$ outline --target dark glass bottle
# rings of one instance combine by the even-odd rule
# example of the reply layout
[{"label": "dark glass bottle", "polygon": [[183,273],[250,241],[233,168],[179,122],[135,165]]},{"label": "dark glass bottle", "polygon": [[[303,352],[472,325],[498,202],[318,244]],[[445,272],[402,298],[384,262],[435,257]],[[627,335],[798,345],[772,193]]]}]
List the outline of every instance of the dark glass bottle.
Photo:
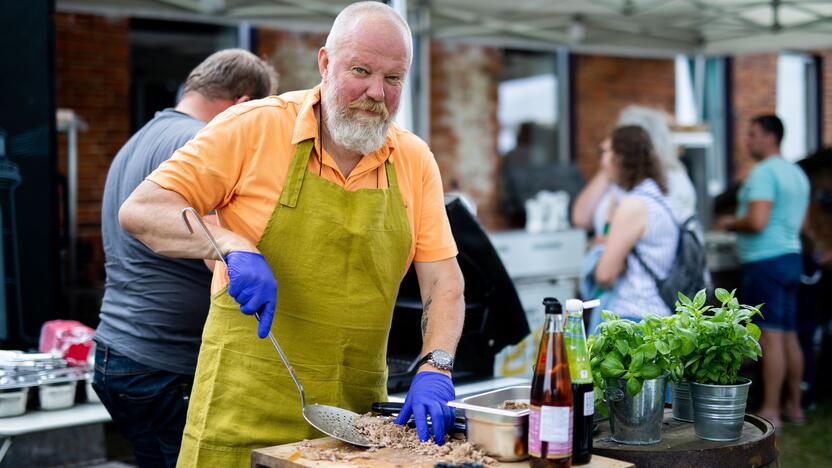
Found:
[{"label": "dark glass bottle", "polygon": [[592,378],[589,354],[586,344],[586,337],[583,319],[584,302],[577,299],[568,299],[566,303],[566,311],[567,317],[565,329],[565,339],[571,379],[574,403],[573,408],[573,442],[572,461],[575,466],[590,463],[593,438],[594,410],[594,387]]},{"label": "dark glass bottle", "polygon": [[563,330],[563,317],[561,304],[555,298],[547,298],[543,300],[546,316],[532,383],[530,401],[528,449],[531,467],[571,467],[573,419],[572,415],[573,399],[570,375]]}]

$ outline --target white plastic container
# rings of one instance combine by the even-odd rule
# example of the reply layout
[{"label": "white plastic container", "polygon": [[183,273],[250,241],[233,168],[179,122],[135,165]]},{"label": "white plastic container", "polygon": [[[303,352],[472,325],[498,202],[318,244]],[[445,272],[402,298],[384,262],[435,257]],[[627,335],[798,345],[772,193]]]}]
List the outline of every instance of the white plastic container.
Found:
[{"label": "white plastic container", "polygon": [[25,414],[28,397],[28,387],[27,387],[10,390],[5,390],[0,393],[0,417],[11,417]]},{"label": "white plastic container", "polygon": [[77,381],[66,382],[53,384],[43,384],[38,387],[39,395],[40,408],[44,410],[52,410],[69,408],[74,405]]}]

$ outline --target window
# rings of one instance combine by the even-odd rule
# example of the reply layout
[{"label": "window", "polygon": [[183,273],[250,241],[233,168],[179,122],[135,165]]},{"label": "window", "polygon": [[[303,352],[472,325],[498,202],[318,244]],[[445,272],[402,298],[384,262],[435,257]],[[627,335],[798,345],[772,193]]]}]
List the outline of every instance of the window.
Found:
[{"label": "window", "polygon": [[783,122],[785,133],[781,148],[782,156],[791,161],[796,161],[804,158],[818,148],[818,135],[819,131],[817,70],[814,58],[805,54],[785,53],[779,56],[777,68],[776,112]]},{"label": "window", "polygon": [[511,227],[521,227],[525,222],[525,201],[533,197],[541,190],[566,190],[573,196],[579,189],[580,179],[575,170],[561,165],[564,161],[568,163],[568,141],[563,137],[568,128],[563,120],[568,104],[564,102],[565,84],[560,78],[559,64],[567,63],[565,53],[503,50],[503,70],[498,89],[498,150],[503,159],[500,192],[502,214]]}]

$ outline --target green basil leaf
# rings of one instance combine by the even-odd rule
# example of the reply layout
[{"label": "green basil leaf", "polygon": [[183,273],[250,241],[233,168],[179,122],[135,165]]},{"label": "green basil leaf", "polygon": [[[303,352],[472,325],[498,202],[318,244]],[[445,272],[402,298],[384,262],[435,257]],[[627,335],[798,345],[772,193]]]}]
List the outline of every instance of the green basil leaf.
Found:
[{"label": "green basil leaf", "polygon": [[667,343],[663,341],[659,340],[658,339],[655,343],[656,350],[660,353],[664,355],[669,354],[671,350]]},{"label": "green basil leaf", "polygon": [[629,378],[626,385],[627,391],[630,396],[635,396],[641,391],[643,383],[638,379],[634,378]]},{"label": "green basil leaf", "polygon": [[622,356],[628,354],[629,348],[627,341],[623,339],[617,339],[615,342],[615,346],[617,350],[621,353]]},{"label": "green basil leaf", "polygon": [[745,328],[752,337],[753,337],[755,341],[758,341],[761,335],[761,331],[759,327],[753,323],[748,323]]},{"label": "green basil leaf", "polygon": [[602,375],[606,378],[617,378],[622,376],[626,371],[621,363],[611,356],[607,356],[609,357],[602,362],[600,367]]},{"label": "green basil leaf", "polygon": [[652,343],[646,343],[643,347],[644,358],[647,360],[651,360],[655,358],[657,351],[655,344],[651,342]]},{"label": "green basil leaf", "polygon": [[641,376],[646,380],[653,379],[659,377],[662,373],[662,369],[658,364],[652,363],[645,363],[641,368]]},{"label": "green basil leaf", "polygon": [[641,370],[644,359],[644,352],[637,352],[634,356],[629,368],[631,372]]},{"label": "green basil leaf", "polygon": [[681,292],[677,292],[677,296],[681,304],[688,307],[693,307],[693,303],[692,302],[686,295]]},{"label": "green basil leaf", "polygon": [[706,291],[707,290],[703,289],[699,291],[698,291],[696,295],[693,300],[693,306],[698,309],[702,307],[705,303],[707,298]]},{"label": "green basil leaf", "polygon": [[728,291],[722,288],[717,288],[715,291],[715,296],[720,303],[725,303],[729,301],[731,297],[731,296],[728,292]]}]

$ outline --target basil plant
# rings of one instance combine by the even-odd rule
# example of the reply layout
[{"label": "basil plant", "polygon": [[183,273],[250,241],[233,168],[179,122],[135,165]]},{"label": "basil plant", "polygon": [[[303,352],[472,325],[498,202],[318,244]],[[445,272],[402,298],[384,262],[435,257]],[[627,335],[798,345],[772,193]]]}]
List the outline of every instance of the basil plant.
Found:
[{"label": "basil plant", "polygon": [[761,315],[760,306],[741,305],[735,296],[736,290],[729,292],[718,287],[714,292],[720,307],[713,307],[706,305],[706,290],[701,290],[691,299],[679,292],[675,315],[664,318],[665,328],[668,332],[671,349],[668,355],[671,362],[670,371],[671,378],[677,381],[684,379],[698,383],[726,385],[734,384],[739,370],[745,357],[756,360],[763,354],[759,344],[760,328],[752,322],[753,316]]},{"label": "basil plant", "polygon": [[644,381],[657,378],[667,373],[671,363],[665,323],[659,317],[649,315],[637,323],[624,319],[609,311],[602,311],[603,320],[598,329],[598,334],[589,338],[591,362],[597,402],[602,399],[606,379],[625,379],[628,394],[634,396],[641,391]]}]

